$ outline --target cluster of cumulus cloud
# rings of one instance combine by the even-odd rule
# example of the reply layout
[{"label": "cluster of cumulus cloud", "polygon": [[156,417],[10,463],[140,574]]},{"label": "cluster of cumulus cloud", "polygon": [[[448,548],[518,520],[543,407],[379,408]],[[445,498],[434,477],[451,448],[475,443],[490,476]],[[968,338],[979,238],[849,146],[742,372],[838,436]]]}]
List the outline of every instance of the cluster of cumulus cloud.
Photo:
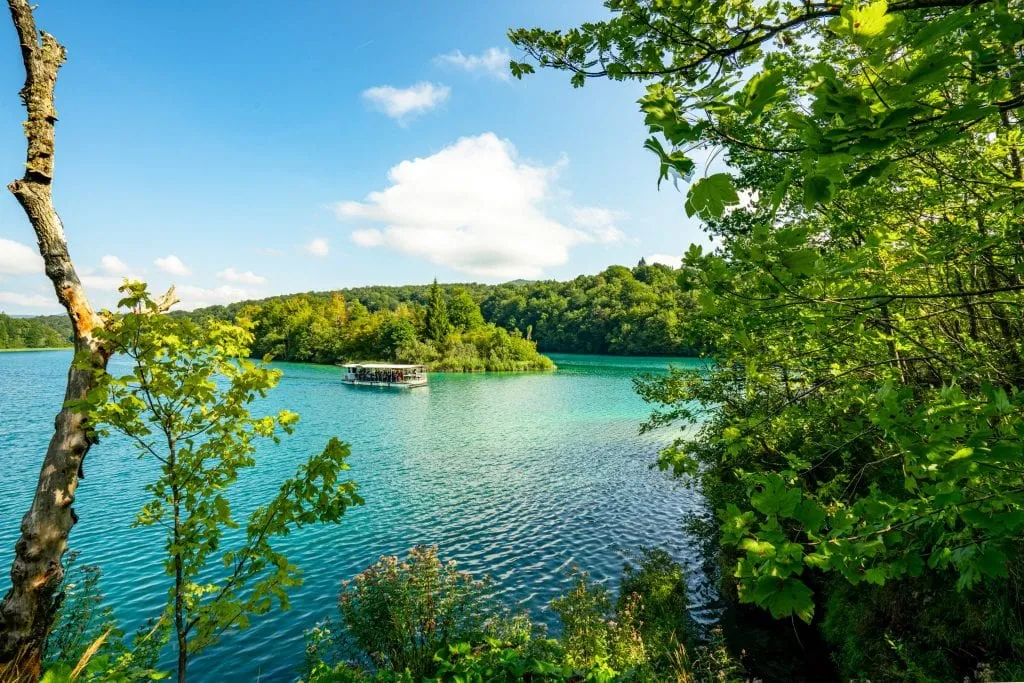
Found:
[{"label": "cluster of cumulus cloud", "polygon": [[[473,276],[488,278],[535,278],[550,268],[567,263],[571,247],[591,243],[614,244],[626,240],[617,224],[627,217],[624,213],[601,207],[571,205],[557,181],[560,169],[568,162],[564,158],[549,166],[521,160],[513,143],[490,132],[463,138],[431,155],[403,161],[389,169],[388,186],[361,199],[338,202],[333,208],[339,219],[356,223],[349,236],[359,247],[392,249]],[[406,88],[378,86],[364,90],[363,97],[371,106],[405,126],[413,118],[441,106],[450,97],[451,87],[424,80]],[[502,81],[509,81],[509,52],[493,47],[477,55],[467,55],[458,50],[434,58],[434,64]]]},{"label": "cluster of cumulus cloud", "polygon": [[[118,289],[126,281],[149,281],[157,277],[161,281],[174,282],[183,309],[228,303],[253,296],[261,291],[247,288],[265,284],[267,279],[250,271],[242,271],[230,266],[216,273],[219,284],[209,287],[200,286],[189,281],[193,274],[193,270],[174,254],[155,258],[151,263],[160,276],[146,268],[133,268],[116,255],[108,254],[101,257],[98,265],[84,265],[77,269],[82,284],[95,299],[95,305],[103,307],[113,307],[119,298]],[[0,285],[7,277],[40,275],[44,272],[42,259],[34,248],[16,241],[0,237]],[[0,288],[0,310],[27,309],[32,312],[56,312],[62,310],[45,279],[38,279],[34,291],[16,291]]]},{"label": "cluster of cumulus cloud", "polygon": [[616,243],[624,240],[624,234],[615,224],[623,215],[605,208],[568,206],[558,218],[551,210],[551,200],[561,194],[556,183],[561,162],[550,166],[535,165],[519,159],[514,144],[489,132],[478,136],[464,138],[430,156],[403,161],[390,169],[387,188],[370,193],[361,201],[342,201],[334,206],[336,216],[363,224],[351,231],[351,239],[360,247],[384,247],[417,256],[471,275],[492,278],[536,277],[548,268],[566,263],[571,246],[587,243]]},{"label": "cluster of cumulus cloud", "polygon": [[[627,215],[605,207],[576,205],[558,182],[560,172],[568,162],[564,157],[547,165],[521,158],[512,142],[491,132],[461,138],[428,156],[404,160],[390,168],[384,187],[361,198],[337,202],[332,208],[336,216],[350,226],[350,239],[356,248],[391,250],[472,276],[489,279],[538,278],[548,269],[568,263],[571,248],[588,244],[618,244],[627,240],[619,225]],[[216,272],[216,284],[204,287],[192,283],[193,270],[175,254],[154,258],[151,266],[175,283],[185,307],[231,302],[263,294],[266,277],[231,266]],[[361,95],[369,106],[405,126],[418,116],[441,107],[451,96],[450,86],[422,80],[408,87],[381,85],[366,89]],[[508,51],[494,47],[475,55],[456,50],[433,58],[434,66],[508,82]],[[116,301],[116,289],[126,279],[147,279],[146,268],[132,268],[116,256],[107,254],[98,265],[79,269],[86,288],[106,295],[104,301]],[[42,262],[35,248],[0,237],[0,277],[42,273]],[[42,280],[34,293],[0,290],[0,305],[38,310],[56,310],[56,303]],[[315,237],[294,249],[307,258],[326,258],[332,253],[327,237]],[[653,255],[649,260],[670,262],[679,260],[669,255]],[[263,252],[283,257],[286,252],[268,249]]]}]

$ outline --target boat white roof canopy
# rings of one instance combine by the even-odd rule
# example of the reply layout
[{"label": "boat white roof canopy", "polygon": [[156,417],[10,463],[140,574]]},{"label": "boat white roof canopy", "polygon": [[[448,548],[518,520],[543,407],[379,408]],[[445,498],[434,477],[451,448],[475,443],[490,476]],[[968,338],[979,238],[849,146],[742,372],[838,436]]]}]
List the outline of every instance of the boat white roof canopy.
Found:
[{"label": "boat white roof canopy", "polygon": [[418,369],[426,367],[421,364],[397,364],[375,363],[345,363],[344,367],[354,367],[372,369]]}]

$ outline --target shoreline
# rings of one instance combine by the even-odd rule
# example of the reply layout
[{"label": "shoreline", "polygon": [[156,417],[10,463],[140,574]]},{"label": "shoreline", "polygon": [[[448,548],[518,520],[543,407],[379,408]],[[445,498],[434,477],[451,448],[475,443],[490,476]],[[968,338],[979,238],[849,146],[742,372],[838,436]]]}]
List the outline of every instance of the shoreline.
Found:
[{"label": "shoreline", "polygon": [[45,347],[23,348],[0,349],[0,353],[13,352],[26,352],[49,351],[56,351],[73,350],[74,346],[68,345],[70,346],[58,347]]},{"label": "shoreline", "polygon": [[[490,370],[486,369],[432,369],[429,363],[417,363],[417,365],[425,365],[427,373],[442,374],[515,374],[539,372],[554,372],[559,368],[552,360],[551,367],[543,367],[519,369]],[[287,363],[325,367],[343,367],[344,363],[337,362],[331,363],[324,363],[313,361],[295,361],[281,360],[274,358],[270,363]],[[385,363],[389,361],[350,361],[348,362]],[[258,357],[250,356],[250,360],[258,360]]]}]

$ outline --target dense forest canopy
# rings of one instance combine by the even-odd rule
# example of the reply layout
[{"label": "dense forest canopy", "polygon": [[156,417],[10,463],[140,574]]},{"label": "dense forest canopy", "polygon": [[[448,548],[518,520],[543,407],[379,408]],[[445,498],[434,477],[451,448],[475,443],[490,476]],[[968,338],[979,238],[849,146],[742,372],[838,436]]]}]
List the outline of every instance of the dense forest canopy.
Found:
[{"label": "dense forest canopy", "polygon": [[612,266],[595,276],[580,276],[568,282],[540,282],[496,286],[480,304],[486,319],[506,327],[531,331],[541,350],[583,353],[638,355],[696,355],[706,343],[693,319],[694,298],[677,286],[677,272],[665,265],[641,263],[635,267]]},{"label": "dense forest canopy", "polygon": [[[838,4],[807,2],[610,0],[611,18],[568,30],[516,29],[509,36],[532,60],[512,66],[520,78],[538,66],[566,71],[575,87],[592,78],[645,81],[640,107],[651,134],[645,145],[657,157],[658,180],[683,180],[686,213],[701,218],[720,246],[709,254],[694,246],[685,257],[681,284],[697,293],[701,319],[716,342],[711,373],[684,372],[639,385],[645,397],[661,405],[650,427],[682,422],[688,429],[661,457],[661,466],[698,481],[718,520],[704,531],[719,543],[724,595],[815,626],[804,638],[825,638],[841,678],[948,680],[965,676],[1019,678],[1024,657],[1021,544],[1024,533],[1024,314],[1024,168],[1021,157],[1024,98],[1024,25],[1021,2],[1010,0],[879,0]],[[761,676],[778,652],[747,652]],[[722,173],[698,166],[699,152],[728,162]]]},{"label": "dense forest canopy", "polygon": [[[550,369],[554,367],[550,359],[538,353],[535,342],[524,337],[516,330],[510,331],[484,321],[477,304],[465,290],[457,287],[447,293],[436,282],[428,288],[427,305],[402,302],[391,308],[384,307],[371,311],[357,299],[348,302],[340,291],[328,295],[297,295],[244,304],[234,312],[233,319],[252,327],[256,335],[250,351],[257,357],[268,355],[283,360],[322,363],[342,361],[392,361],[424,364],[435,371],[513,371]],[[197,319],[211,316],[207,311],[195,311],[188,316]],[[232,313],[218,310],[219,315]]]},{"label": "dense forest canopy", "polygon": [[55,328],[40,318],[16,318],[0,312],[0,349],[22,349],[67,347],[71,345],[69,333]]},{"label": "dense forest canopy", "polygon": [[[707,338],[695,319],[696,296],[677,286],[678,268],[642,261],[632,268],[614,265],[595,275],[581,275],[570,281],[516,281],[495,285],[473,283],[439,284],[453,329],[462,333],[492,324],[488,335],[473,334],[474,342],[486,356],[496,346],[518,343],[504,340],[503,330],[513,339],[521,338],[535,342],[538,351],[627,355],[697,355],[707,347]],[[195,318],[210,317],[231,322],[242,314],[256,322],[254,354],[270,353],[281,360],[332,362],[341,359],[396,359],[396,346],[413,338],[410,332],[426,333],[432,285],[368,286],[273,297],[174,313]],[[65,316],[40,316],[33,319],[70,336],[70,325]],[[439,362],[422,348],[404,359],[417,362]]]},{"label": "dense forest canopy", "polygon": [[[705,345],[705,339],[693,321],[694,294],[683,292],[677,285],[678,270],[662,265],[642,262],[634,267],[612,266],[596,275],[582,275],[570,281],[519,281],[496,285],[470,284],[440,284],[449,319],[462,332],[487,322],[512,334],[536,342],[539,351],[550,352],[651,355],[696,355]],[[341,355],[360,360],[376,354],[392,359],[406,324],[425,332],[431,296],[432,285],[372,286],[285,296],[198,309],[186,315],[231,320],[243,314],[257,321],[255,352],[273,354],[281,359],[329,362]],[[339,321],[351,322],[367,318],[350,332],[360,337],[339,348],[340,336],[332,327]],[[385,338],[380,344],[371,340],[382,325]]]}]

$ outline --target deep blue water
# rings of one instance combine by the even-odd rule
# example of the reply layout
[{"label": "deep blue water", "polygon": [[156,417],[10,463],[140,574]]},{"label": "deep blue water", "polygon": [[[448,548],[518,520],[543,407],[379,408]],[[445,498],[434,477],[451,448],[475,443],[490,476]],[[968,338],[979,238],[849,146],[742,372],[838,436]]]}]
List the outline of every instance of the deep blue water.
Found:
[{"label": "deep blue water", "polygon": [[[219,645],[195,658],[189,672],[193,681],[291,681],[302,658],[303,630],[334,614],[338,585],[384,554],[399,554],[416,544],[437,544],[444,559],[454,559],[467,571],[490,574],[505,599],[528,607],[538,621],[552,621],[546,604],[567,586],[566,571],[575,564],[599,579],[614,582],[628,553],[641,545],[665,547],[696,571],[697,557],[680,525],[685,513],[700,504],[694,495],[648,467],[672,433],[638,435],[638,426],[650,410],[632,391],[631,378],[640,373],[666,371],[669,359],[552,355],[560,369],[553,373],[466,375],[431,374],[428,388],[404,391],[341,385],[339,368],[281,363],[284,374],[280,385],[258,409],[273,412],[286,407],[303,416],[295,434],[260,450],[258,467],[243,478],[231,493],[238,519],[275,494],[279,482],[335,434],[352,445],[351,474],[367,504],[348,513],[340,525],[302,529],[279,544],[305,573],[305,584],[292,592],[292,610],[257,617],[249,630],[228,634]],[[81,518],[71,535],[70,548],[81,551],[81,561],[102,566],[104,592],[128,632],[161,612],[169,582],[161,565],[162,530],[128,528],[145,497],[143,486],[153,472],[152,464],[140,459],[123,443],[111,438],[90,450],[75,507]],[[0,353],[0,590],[5,591],[20,518],[27,508],[64,387],[70,352]]]}]

